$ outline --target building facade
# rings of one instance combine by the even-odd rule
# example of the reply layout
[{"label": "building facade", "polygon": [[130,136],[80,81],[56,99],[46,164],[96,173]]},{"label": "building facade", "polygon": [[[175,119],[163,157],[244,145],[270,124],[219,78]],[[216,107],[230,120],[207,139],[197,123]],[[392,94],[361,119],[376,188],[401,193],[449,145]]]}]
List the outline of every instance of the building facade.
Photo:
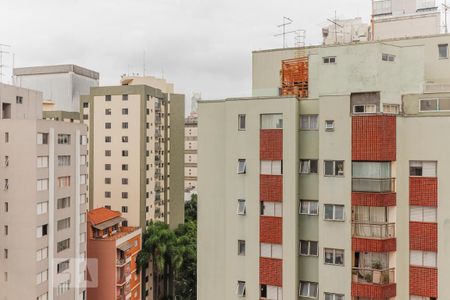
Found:
[{"label": "building facade", "polygon": [[44,105],[44,110],[52,110],[72,112],[79,112],[80,96],[89,94],[91,87],[95,87],[99,85],[99,73],[76,65],[54,65],[52,66],[45,66],[16,68],[13,70],[14,78],[14,85],[26,88],[40,91],[43,93]]},{"label": "building facade", "polygon": [[444,183],[450,179],[448,153],[450,144],[437,133],[450,129],[450,62],[448,58],[449,34],[415,38],[407,38],[342,45],[258,51],[253,53],[253,97],[200,102],[199,107],[199,132],[198,299],[327,299],[407,299],[416,300],[445,298],[450,292],[447,282],[450,261],[447,221],[450,216],[446,198],[450,191]]},{"label": "building facade", "polygon": [[87,150],[86,127],[81,124],[42,119],[42,94],[36,91],[0,84],[1,113],[0,124],[1,137],[0,142],[0,178],[1,182],[0,197],[0,250],[0,295],[2,299],[86,299],[85,283],[86,251],[86,216],[88,180],[87,175]]},{"label": "building facade", "polygon": [[197,113],[191,113],[185,120],[185,133],[184,158],[185,166],[184,171],[185,183],[184,187],[185,189],[185,193],[191,194],[196,192],[197,184],[197,163],[198,157],[197,153],[198,133],[198,118]]},{"label": "building facade", "polygon": [[126,220],[121,217],[121,213],[116,211],[112,211],[106,208],[98,208],[88,212],[88,231],[87,254],[88,258],[96,261],[98,268],[98,281],[96,285],[87,289],[87,293],[88,299],[92,299],[141,300],[141,277],[137,271],[136,258],[142,247],[142,230],[138,227],[130,227],[122,226],[122,222]]}]

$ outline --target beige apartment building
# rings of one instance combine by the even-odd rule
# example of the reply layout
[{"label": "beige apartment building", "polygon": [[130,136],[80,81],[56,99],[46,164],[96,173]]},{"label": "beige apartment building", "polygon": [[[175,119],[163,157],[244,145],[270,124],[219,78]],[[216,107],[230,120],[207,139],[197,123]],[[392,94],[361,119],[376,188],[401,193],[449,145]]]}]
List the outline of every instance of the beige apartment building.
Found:
[{"label": "beige apartment building", "polygon": [[8,85],[0,84],[1,113],[0,118],[0,251],[0,298],[10,300],[35,299],[39,300],[54,299],[86,299],[85,281],[86,257],[86,231],[87,183],[87,146],[86,127],[81,124],[51,120],[44,120],[42,114],[42,93],[35,91]]},{"label": "beige apartment building", "polygon": [[185,128],[184,161],[185,166],[184,170],[185,186],[184,184],[185,193],[191,194],[196,192],[197,186],[197,164],[198,156],[197,152],[198,134],[198,116],[196,112],[192,112],[185,120]]},{"label": "beige apartment building", "polygon": [[418,300],[447,299],[450,294],[449,278],[450,244],[448,223],[450,208],[448,201],[450,174],[450,144],[444,133],[450,130],[450,63],[448,49],[450,34],[339,45],[253,51],[253,97],[225,99],[220,101],[203,101],[199,104],[198,219],[198,299],[285,299],[358,300],[377,299]]},{"label": "beige apartment building", "polygon": [[[121,85],[91,88],[90,95],[81,97],[81,112],[84,123],[88,125],[89,135],[89,157],[90,209],[102,207],[121,212],[126,220],[122,226],[138,226],[144,230],[150,221],[164,221],[174,228],[184,221],[184,95],[174,93],[172,85],[163,80],[152,77],[122,77]],[[143,298],[152,299],[152,283],[151,272],[147,270],[143,283]]]}]

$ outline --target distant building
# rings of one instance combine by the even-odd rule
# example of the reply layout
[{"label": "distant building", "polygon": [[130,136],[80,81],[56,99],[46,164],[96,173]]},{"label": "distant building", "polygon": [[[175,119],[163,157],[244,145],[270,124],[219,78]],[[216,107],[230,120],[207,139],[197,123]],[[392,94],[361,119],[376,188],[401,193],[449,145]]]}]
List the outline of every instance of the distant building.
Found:
[{"label": "distant building", "polygon": [[74,65],[55,65],[51,66],[44,66],[17,68],[13,69],[14,79],[14,85],[43,92],[44,106],[44,110],[53,110],[73,112],[79,112],[80,99],[80,95],[84,95],[89,94],[91,87],[95,87],[99,85],[99,73],[85,68]]},{"label": "distant building", "polygon": [[190,199],[190,195],[194,192],[196,192],[197,182],[197,153],[198,131],[198,119],[197,114],[198,113],[194,112],[185,119],[185,143],[184,156],[185,166],[184,170],[185,182],[185,193],[187,193],[186,201]]},{"label": "distant building", "polygon": [[441,13],[438,8],[436,0],[372,0],[372,39],[377,40],[408,37],[414,37],[439,34],[441,31],[440,17]]},{"label": "distant building", "polygon": [[368,41],[370,38],[370,26],[362,22],[362,20],[359,16],[358,18],[350,19],[335,20],[327,26],[322,28],[323,42],[324,45],[335,44],[343,44],[347,43]]},{"label": "distant building", "polygon": [[87,180],[87,148],[86,125],[52,120],[44,120],[42,114],[42,93],[9,85],[0,84],[0,137],[0,184],[0,298],[12,300],[32,299],[43,300],[51,299],[60,300],[86,300],[85,283],[86,233]]},{"label": "distant building", "polygon": [[142,230],[137,227],[129,227],[121,225],[125,220],[118,211],[113,211],[106,208],[98,208],[88,212],[88,231],[87,252],[88,258],[97,260],[98,272],[98,286],[87,288],[87,293],[88,299],[141,300],[141,277],[137,271],[136,258],[142,247]]}]

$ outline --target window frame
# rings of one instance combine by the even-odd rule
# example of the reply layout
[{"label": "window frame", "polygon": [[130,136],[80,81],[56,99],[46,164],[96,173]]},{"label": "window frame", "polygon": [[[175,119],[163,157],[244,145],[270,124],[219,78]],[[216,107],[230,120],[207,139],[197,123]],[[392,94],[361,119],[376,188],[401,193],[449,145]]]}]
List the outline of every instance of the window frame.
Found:
[{"label": "window frame", "polygon": [[242,215],[242,216],[246,215],[246,200],[244,199],[238,199],[237,211],[237,215]]},{"label": "window frame", "polygon": [[246,174],[246,159],[238,159],[237,174]]},{"label": "window frame", "polygon": [[[300,199],[299,208],[299,214],[302,215],[306,215],[315,216],[319,215],[319,201],[315,200],[312,200]],[[302,203],[308,203],[308,212],[302,212]],[[316,213],[311,213],[311,203],[315,203],[316,207]]]},{"label": "window frame", "polygon": [[[438,44],[438,57],[440,60],[444,59],[448,59],[449,57],[449,50],[448,43],[446,44]],[[445,57],[441,56],[440,49],[441,51],[440,47],[443,46],[447,47],[446,48],[446,55]]]},{"label": "window frame", "polygon": [[334,56],[325,56],[323,57],[322,58],[322,63],[325,64],[337,64],[337,60],[336,58],[338,57]]},{"label": "window frame", "polygon": [[246,129],[246,114],[238,114],[238,131],[245,131]]},{"label": "window frame", "polygon": [[[299,255],[301,256],[305,256],[318,257],[319,254],[319,250],[318,241],[304,240],[299,240]],[[307,243],[307,247],[308,249],[306,254],[304,253],[302,253],[302,243]],[[316,244],[316,252],[315,254],[311,252],[311,244],[314,243]]]},{"label": "window frame", "polygon": [[238,248],[237,251],[237,255],[240,256],[245,256],[246,252],[246,241],[244,240],[238,239],[237,248]]},{"label": "window frame", "polygon": [[[303,281],[301,280],[299,284],[299,296],[301,297],[305,297],[317,299],[319,294],[319,283],[315,282],[307,281]],[[303,295],[301,294],[302,290],[302,286],[305,284],[308,284],[308,291],[307,295]],[[311,286],[314,285],[315,287],[315,292],[316,296],[311,296]]]},{"label": "window frame", "polygon": [[[303,114],[305,115],[300,115],[300,127],[299,125],[300,130],[305,131],[310,131],[319,130],[319,114]],[[303,122],[304,118],[307,118],[308,127],[303,127]],[[315,123],[310,121],[315,118]],[[315,124],[315,127],[312,127],[311,124]]]},{"label": "window frame", "polygon": [[[324,204],[324,213],[323,218],[326,222],[327,221],[344,222],[346,218],[345,209],[345,205],[339,204]],[[326,214],[327,208],[327,206],[332,206],[333,209],[332,214],[332,219],[327,218]],[[336,207],[342,207],[342,219],[337,219],[336,216]]]},{"label": "window frame", "polygon": [[[345,161],[343,160],[324,160],[323,162],[324,176],[327,177],[344,177],[345,175]],[[332,164],[333,174],[331,175],[326,173],[326,164],[330,162],[332,162],[333,166]],[[342,163],[342,174],[338,174],[340,173],[337,171],[337,163]]]},{"label": "window frame", "polygon": [[[313,175],[311,174],[317,175],[318,173],[318,166],[319,160],[317,159],[300,159],[299,174],[304,175]],[[309,162],[309,167],[308,165],[309,171],[310,172],[302,172],[303,168],[303,163],[307,163],[305,162]],[[312,166],[315,165],[315,172],[310,170],[314,169]],[[314,162],[314,164],[311,163]]]},{"label": "window frame", "polygon": [[[325,265],[342,266],[342,267],[345,266],[345,250],[343,249],[329,248],[325,248],[323,249],[324,253],[324,263]],[[342,252],[342,263],[337,263],[337,257],[336,252],[338,251]],[[332,258],[331,256],[332,262],[327,262],[327,252],[332,254]]]},{"label": "window frame", "polygon": [[244,281],[240,281],[240,279],[237,283],[237,288],[236,292],[239,297],[245,297],[246,295],[246,282]]}]

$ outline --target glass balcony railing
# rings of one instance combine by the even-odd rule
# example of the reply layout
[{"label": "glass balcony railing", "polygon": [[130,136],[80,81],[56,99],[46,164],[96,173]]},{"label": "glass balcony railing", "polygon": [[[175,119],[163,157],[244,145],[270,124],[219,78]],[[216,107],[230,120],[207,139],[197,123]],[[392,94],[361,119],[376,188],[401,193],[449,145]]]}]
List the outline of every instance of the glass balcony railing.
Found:
[{"label": "glass balcony railing", "polygon": [[352,236],[356,237],[376,239],[386,239],[395,237],[395,223],[374,223],[356,222],[352,222]]},{"label": "glass balcony railing", "polygon": [[352,282],[357,283],[371,284],[378,285],[385,285],[395,283],[395,268],[382,269],[378,269],[362,268],[354,267],[352,270]]},{"label": "glass balcony railing", "polygon": [[395,192],[395,178],[352,178],[352,192],[367,192],[380,193]]}]

